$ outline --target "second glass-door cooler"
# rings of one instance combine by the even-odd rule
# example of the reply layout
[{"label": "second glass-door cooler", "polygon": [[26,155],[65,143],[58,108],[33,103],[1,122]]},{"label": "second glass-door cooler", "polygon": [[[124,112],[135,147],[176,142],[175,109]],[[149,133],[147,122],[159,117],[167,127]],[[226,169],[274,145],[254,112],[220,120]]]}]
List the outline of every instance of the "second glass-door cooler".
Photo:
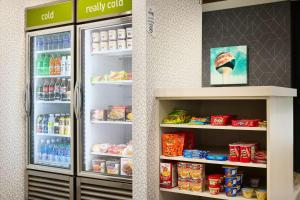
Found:
[{"label": "second glass-door cooler", "polygon": [[78,68],[77,83],[75,87],[77,97],[76,108],[78,123],[78,169],[79,175],[107,179],[130,181],[132,175],[133,165],[132,158],[133,154],[132,133],[132,122],[133,118],[132,109],[132,28],[130,17],[121,18],[82,25],[78,27]]}]

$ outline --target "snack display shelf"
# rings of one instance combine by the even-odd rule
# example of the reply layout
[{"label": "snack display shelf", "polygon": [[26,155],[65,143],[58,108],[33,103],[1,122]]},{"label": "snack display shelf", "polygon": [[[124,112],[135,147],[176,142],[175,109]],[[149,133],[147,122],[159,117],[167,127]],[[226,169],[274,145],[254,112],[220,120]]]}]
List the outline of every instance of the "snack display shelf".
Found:
[{"label": "snack display shelf", "polygon": [[128,121],[98,121],[92,120],[91,123],[94,124],[118,124],[123,125],[121,124],[128,125],[132,125],[132,122]]},{"label": "snack display shelf", "polygon": [[190,162],[201,163],[216,164],[221,165],[238,166],[244,167],[261,168],[267,168],[267,164],[253,163],[245,163],[239,162],[223,161],[219,161],[203,159],[189,158],[184,158],[183,156],[171,157],[164,156],[160,156],[160,159],[164,160],[181,161]]},{"label": "snack display shelf", "polygon": [[70,138],[70,135],[66,135],[54,134],[40,133],[36,133],[37,136],[44,136],[55,137],[59,137]]},{"label": "snack display shelf", "polygon": [[48,78],[63,78],[70,77],[70,75],[39,75],[34,77],[37,79]]},{"label": "snack display shelf", "polygon": [[117,50],[112,50],[100,51],[96,51],[91,53],[91,55],[96,55],[111,56],[131,56],[132,54],[132,49],[115,49]]},{"label": "snack display shelf", "polygon": [[69,101],[43,101],[40,100],[36,101],[36,103],[43,104],[68,104],[72,103]]},{"label": "snack display shelf", "polygon": [[122,155],[107,153],[93,152],[90,153],[93,155],[105,156],[112,157],[127,158],[132,158],[132,156],[126,155]]},{"label": "snack display shelf", "polygon": [[57,53],[70,52],[71,50],[71,48],[67,48],[63,49],[60,49],[50,50],[36,51],[36,54],[51,53]]},{"label": "snack display shelf", "polygon": [[267,131],[267,128],[265,127],[246,127],[228,126],[220,126],[204,125],[200,125],[182,124],[160,124],[160,127],[177,128],[183,128],[200,129],[212,129],[229,130],[237,130],[254,131]]},{"label": "snack display shelf", "polygon": [[69,163],[53,162],[49,161],[37,160],[35,164],[45,165],[50,166],[64,168],[69,168],[70,164]]},{"label": "snack display shelf", "polygon": [[[201,192],[197,192],[187,191],[179,190],[176,186],[175,188],[169,189],[164,188],[160,188],[160,191],[175,193],[190,195],[204,197],[214,199],[232,200],[247,200],[247,199],[241,196],[233,197],[229,197],[225,195],[227,194],[222,193],[215,195],[210,194],[208,191]],[[253,200],[257,198],[252,198],[249,200]]]},{"label": "snack display shelf", "polygon": [[117,81],[99,81],[91,84],[96,85],[132,85],[132,80],[119,80]]}]

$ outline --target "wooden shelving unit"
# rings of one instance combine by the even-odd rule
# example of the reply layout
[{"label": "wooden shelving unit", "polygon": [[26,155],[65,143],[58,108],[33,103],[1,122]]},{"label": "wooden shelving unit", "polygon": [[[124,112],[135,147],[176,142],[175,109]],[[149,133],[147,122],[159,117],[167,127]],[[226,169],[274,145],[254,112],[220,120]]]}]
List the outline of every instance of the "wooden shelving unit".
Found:
[{"label": "wooden shelving unit", "polygon": [[[268,200],[279,199],[293,199],[293,193],[293,97],[296,96],[296,90],[288,88],[265,86],[261,87],[226,87],[187,89],[156,89],[156,97],[158,101],[158,119],[159,121],[157,126],[159,142],[158,157],[160,161],[177,161],[201,163],[213,165],[221,165],[238,166],[250,170],[258,175],[263,173],[266,178],[267,192]],[[255,140],[264,148],[267,150],[267,164],[234,162],[226,161],[215,161],[203,159],[195,159],[185,158],[181,156],[177,157],[168,157],[161,155],[161,134],[167,132],[178,131],[179,130],[190,130],[195,132],[201,138],[200,142],[200,146],[210,146],[214,144],[217,146],[228,146],[228,141],[233,142],[238,142],[242,140],[247,142]],[[258,118],[263,120],[267,120],[268,124],[267,128],[261,127],[242,127],[201,125],[179,124],[161,124],[163,117],[167,116],[174,108],[184,109],[193,115],[197,115],[208,116],[218,114],[235,114],[239,117],[245,119],[253,119]],[[212,195],[207,192],[196,192],[182,191],[177,188],[167,189],[160,188],[160,200],[171,200],[176,194],[205,197],[212,199],[228,199],[245,200],[243,196],[233,197],[228,197],[224,194]],[[169,199],[168,194],[173,194]],[[159,168],[157,174],[159,177]]]}]

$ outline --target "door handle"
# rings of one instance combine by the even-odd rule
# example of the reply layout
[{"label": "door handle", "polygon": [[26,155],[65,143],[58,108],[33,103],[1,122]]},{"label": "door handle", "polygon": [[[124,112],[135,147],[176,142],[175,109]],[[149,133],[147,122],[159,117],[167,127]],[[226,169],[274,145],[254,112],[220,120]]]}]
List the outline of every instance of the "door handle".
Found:
[{"label": "door handle", "polygon": [[25,99],[25,111],[28,117],[30,114],[30,103],[31,105],[30,98],[30,90],[29,83],[26,83]]},{"label": "door handle", "polygon": [[80,118],[81,114],[81,89],[79,84],[77,83],[79,82],[76,82],[74,92],[75,93],[74,96],[74,108],[75,114],[77,119]]}]

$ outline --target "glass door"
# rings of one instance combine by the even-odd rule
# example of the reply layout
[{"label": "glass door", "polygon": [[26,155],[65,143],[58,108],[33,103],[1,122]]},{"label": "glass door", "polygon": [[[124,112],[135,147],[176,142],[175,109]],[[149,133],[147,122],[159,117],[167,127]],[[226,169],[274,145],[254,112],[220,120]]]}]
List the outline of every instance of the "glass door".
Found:
[{"label": "glass door", "polygon": [[133,165],[132,158],[133,154],[132,135],[132,122],[133,118],[132,109],[132,29],[131,20],[127,18],[127,20],[121,19],[102,22],[93,27],[83,28],[80,29],[81,55],[81,75],[82,94],[81,133],[80,139],[81,157],[80,170],[93,176],[100,176],[108,178],[125,179],[131,180]]},{"label": "glass door", "polygon": [[32,33],[29,34],[29,54],[30,92],[30,97],[29,148],[29,164],[33,169],[51,168],[55,168],[68,171],[72,170],[73,146],[73,117],[72,113],[73,73],[73,43],[73,31],[61,28],[58,30],[51,30]]}]

